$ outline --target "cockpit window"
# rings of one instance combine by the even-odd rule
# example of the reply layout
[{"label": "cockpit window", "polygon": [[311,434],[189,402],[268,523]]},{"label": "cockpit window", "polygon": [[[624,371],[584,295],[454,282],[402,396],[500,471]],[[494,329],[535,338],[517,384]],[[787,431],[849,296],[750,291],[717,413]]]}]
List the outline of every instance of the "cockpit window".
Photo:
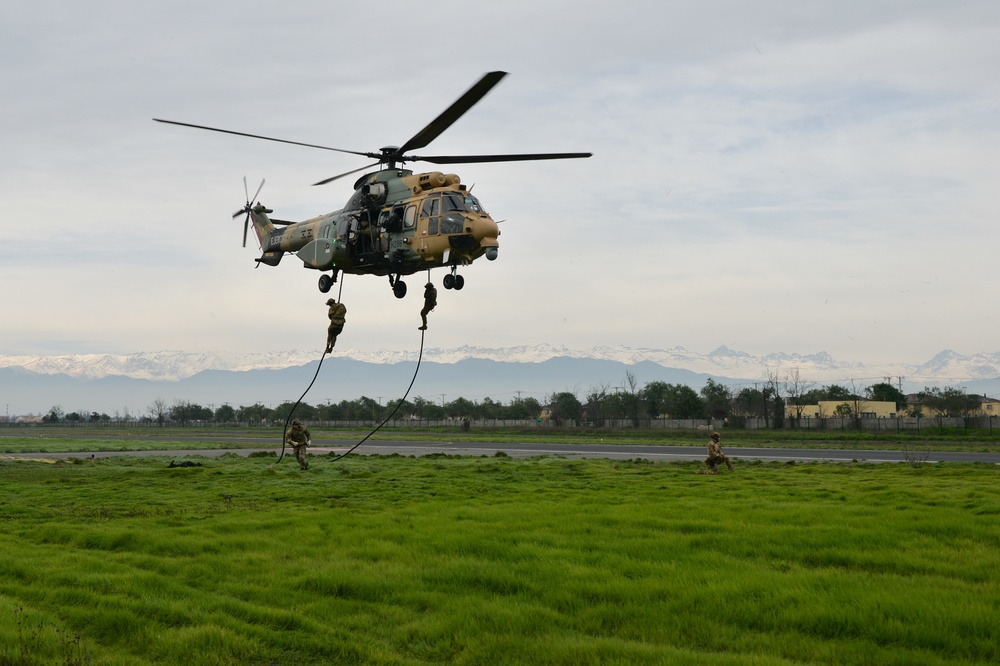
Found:
[{"label": "cockpit window", "polygon": [[466,210],[463,199],[460,195],[451,194],[442,196],[442,212],[445,213],[455,211],[463,212]]},{"label": "cockpit window", "polygon": [[480,204],[476,198],[470,194],[450,193],[442,196],[442,213],[452,212],[451,211],[480,213],[484,212]]},{"label": "cockpit window", "polygon": [[470,195],[466,195],[464,198],[464,203],[467,209],[473,212],[480,213],[484,212],[480,204],[476,198]]}]

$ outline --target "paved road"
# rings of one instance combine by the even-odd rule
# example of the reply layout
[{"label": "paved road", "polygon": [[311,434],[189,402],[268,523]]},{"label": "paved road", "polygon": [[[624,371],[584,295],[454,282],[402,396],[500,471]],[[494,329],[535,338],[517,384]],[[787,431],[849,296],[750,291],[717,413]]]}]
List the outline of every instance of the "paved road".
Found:
[{"label": "paved road", "polygon": [[[452,455],[491,456],[500,451],[514,457],[551,456],[590,458],[629,459],[641,458],[656,461],[685,460],[703,460],[706,455],[705,446],[680,446],[524,443],[412,441],[405,442],[377,440],[368,440],[353,452],[360,455],[393,454],[420,456],[438,453]],[[899,451],[816,449],[758,448],[726,446],[724,450],[730,456],[738,459],[772,461],[905,462],[904,454]],[[182,457],[190,455],[215,457],[227,453],[245,456],[255,451],[280,451],[280,443],[276,445],[275,438],[206,437],[202,436],[185,438],[170,436],[170,441],[214,441],[222,448],[227,444],[260,444],[256,448],[118,452],[34,453],[0,454],[0,459],[48,459],[72,457],[107,457],[123,455]],[[927,452],[926,462],[978,462],[1000,464],[1000,452],[962,452],[938,450]],[[317,437],[309,452],[314,455],[324,455],[330,452],[343,453],[355,445],[358,440],[328,440]],[[135,441],[156,441],[163,438],[154,436],[130,435],[118,437]]]}]

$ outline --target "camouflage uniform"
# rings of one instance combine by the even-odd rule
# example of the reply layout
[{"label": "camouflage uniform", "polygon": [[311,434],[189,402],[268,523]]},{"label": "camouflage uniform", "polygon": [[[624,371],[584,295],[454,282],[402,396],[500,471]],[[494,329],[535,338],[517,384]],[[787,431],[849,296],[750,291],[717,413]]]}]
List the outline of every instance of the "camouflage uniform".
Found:
[{"label": "camouflage uniform", "polygon": [[708,456],[705,461],[709,467],[712,474],[718,473],[718,467],[719,463],[725,463],[727,467],[731,472],[734,468],[732,462],[722,451],[719,443],[720,437],[719,433],[713,432],[710,436],[710,440],[708,444]]},{"label": "camouflage uniform", "polygon": [[420,313],[422,320],[422,325],[418,330],[427,330],[427,314],[435,308],[436,302],[437,291],[433,284],[429,282],[425,285],[424,300],[424,306]]},{"label": "camouflage uniform", "polygon": [[328,330],[326,353],[331,353],[336,342],[337,336],[341,333],[346,322],[347,307],[342,304],[337,302],[332,298],[327,301],[329,307],[328,316],[330,320],[330,324]]},{"label": "camouflage uniform", "polygon": [[298,419],[294,419],[291,426],[285,437],[285,442],[293,447],[296,459],[299,463],[302,470],[308,470],[308,463],[306,460],[306,452],[307,448],[311,443],[311,434],[308,429],[304,427]]}]

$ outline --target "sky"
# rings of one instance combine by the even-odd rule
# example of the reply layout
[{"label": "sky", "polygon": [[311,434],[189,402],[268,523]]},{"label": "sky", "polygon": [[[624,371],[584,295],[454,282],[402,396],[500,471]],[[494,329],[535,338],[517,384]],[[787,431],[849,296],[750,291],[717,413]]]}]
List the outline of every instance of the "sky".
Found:
[{"label": "sky", "polygon": [[[501,227],[499,259],[466,266],[463,291],[440,290],[425,344],[430,347],[552,345],[686,348],[703,354],[723,345],[753,354],[827,352],[840,361],[922,363],[946,348],[964,354],[1000,351],[996,249],[1000,238],[1000,4],[991,1],[649,2],[396,2],[38,2],[7,6],[0,28],[0,121],[5,242],[0,243],[0,280],[4,303],[0,355],[297,350],[322,350],[328,321],[317,273],[289,255],[276,267],[256,267],[254,238],[241,248],[242,224],[230,216],[245,203],[244,178],[279,219],[299,220],[340,209],[351,195],[352,177],[314,188],[312,182],[364,165],[366,158],[154,123],[156,117],[359,151],[401,144],[439,114],[488,70],[510,74],[423,153],[593,152],[592,159],[453,166]],[[397,301],[385,277],[345,276],[340,294],[349,311],[337,352],[418,349],[422,275],[409,278],[410,295]]]}]

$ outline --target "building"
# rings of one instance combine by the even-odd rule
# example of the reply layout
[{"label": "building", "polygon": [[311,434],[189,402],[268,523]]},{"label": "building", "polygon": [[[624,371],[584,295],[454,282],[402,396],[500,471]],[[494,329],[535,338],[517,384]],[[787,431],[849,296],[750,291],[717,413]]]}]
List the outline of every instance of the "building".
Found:
[{"label": "building", "polygon": [[984,396],[970,395],[962,395],[963,404],[942,405],[926,398],[924,394],[918,393],[906,395],[906,408],[900,411],[905,415],[917,415],[926,418],[935,418],[946,415],[977,417],[1000,417],[1000,400]]},{"label": "building", "polygon": [[896,409],[896,403],[891,401],[877,401],[859,399],[843,401],[820,401],[816,404],[810,405],[802,405],[786,404],[785,411],[785,418],[802,418],[858,417],[863,418],[889,418],[897,416]]}]

